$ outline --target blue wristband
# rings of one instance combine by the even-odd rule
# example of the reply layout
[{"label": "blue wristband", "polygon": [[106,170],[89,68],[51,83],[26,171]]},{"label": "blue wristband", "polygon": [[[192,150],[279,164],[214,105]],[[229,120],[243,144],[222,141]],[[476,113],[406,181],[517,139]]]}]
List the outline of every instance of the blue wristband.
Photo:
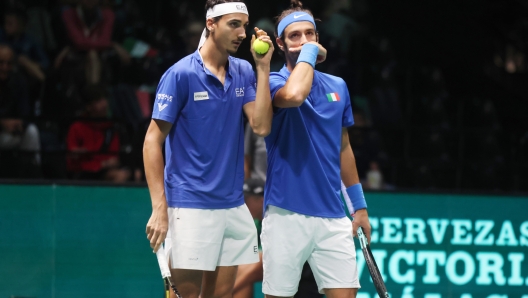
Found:
[{"label": "blue wristband", "polygon": [[361,183],[358,183],[347,188],[346,191],[352,203],[352,204],[354,211],[356,211],[362,209],[366,209],[367,207]]},{"label": "blue wristband", "polygon": [[315,63],[319,52],[319,48],[317,45],[313,44],[306,44],[304,45],[303,45],[297,61],[296,64],[300,63],[301,62],[305,62],[309,64],[313,67],[315,67]]}]

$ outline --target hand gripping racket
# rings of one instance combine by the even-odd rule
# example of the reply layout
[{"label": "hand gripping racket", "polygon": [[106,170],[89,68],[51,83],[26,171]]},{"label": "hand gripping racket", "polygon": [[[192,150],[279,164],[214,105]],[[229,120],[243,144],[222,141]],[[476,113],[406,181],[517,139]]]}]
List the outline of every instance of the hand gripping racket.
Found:
[{"label": "hand gripping racket", "polygon": [[361,227],[358,227],[357,234],[361,247],[367,266],[373,281],[375,287],[379,297],[382,298],[390,298],[387,291],[385,284],[376,263],[370,248],[369,244],[365,235]]},{"label": "hand gripping racket", "polygon": [[157,258],[158,262],[165,285],[165,298],[169,298],[169,292],[171,288],[178,298],[182,298],[176,287],[173,283],[171,279],[171,275],[167,260],[165,255],[165,251],[163,246],[160,246],[160,247],[156,253]]}]

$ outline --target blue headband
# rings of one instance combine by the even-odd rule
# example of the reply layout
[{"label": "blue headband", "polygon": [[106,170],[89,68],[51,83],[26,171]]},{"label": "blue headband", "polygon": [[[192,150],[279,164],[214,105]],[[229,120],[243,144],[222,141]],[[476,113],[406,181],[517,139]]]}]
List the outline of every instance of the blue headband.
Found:
[{"label": "blue headband", "polygon": [[311,22],[314,26],[315,27],[317,26],[316,25],[313,17],[309,14],[305,12],[301,11],[296,11],[292,13],[291,13],[281,20],[278,26],[278,37],[282,36],[283,33],[285,28],[292,23],[296,22],[305,21]]}]

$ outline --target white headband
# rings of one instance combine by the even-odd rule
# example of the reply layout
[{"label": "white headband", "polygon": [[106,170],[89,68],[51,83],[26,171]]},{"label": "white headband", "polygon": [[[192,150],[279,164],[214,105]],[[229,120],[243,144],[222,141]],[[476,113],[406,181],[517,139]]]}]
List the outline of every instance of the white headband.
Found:
[{"label": "white headband", "polygon": [[[218,4],[208,10],[206,14],[206,20],[210,18],[214,18],[220,16],[233,13],[242,13],[248,15],[247,7],[246,7],[245,3],[239,2],[229,2],[227,3]],[[198,46],[198,50],[205,43],[206,37],[206,29],[204,29]]]}]

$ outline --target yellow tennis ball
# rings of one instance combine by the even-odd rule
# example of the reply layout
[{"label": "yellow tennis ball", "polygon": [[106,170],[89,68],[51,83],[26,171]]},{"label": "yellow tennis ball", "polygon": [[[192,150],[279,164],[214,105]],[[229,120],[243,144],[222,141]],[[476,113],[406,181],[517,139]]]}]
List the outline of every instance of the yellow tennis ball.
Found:
[{"label": "yellow tennis ball", "polygon": [[253,43],[253,48],[255,51],[257,53],[262,55],[267,53],[269,49],[269,44],[259,39],[255,39],[255,40]]}]

